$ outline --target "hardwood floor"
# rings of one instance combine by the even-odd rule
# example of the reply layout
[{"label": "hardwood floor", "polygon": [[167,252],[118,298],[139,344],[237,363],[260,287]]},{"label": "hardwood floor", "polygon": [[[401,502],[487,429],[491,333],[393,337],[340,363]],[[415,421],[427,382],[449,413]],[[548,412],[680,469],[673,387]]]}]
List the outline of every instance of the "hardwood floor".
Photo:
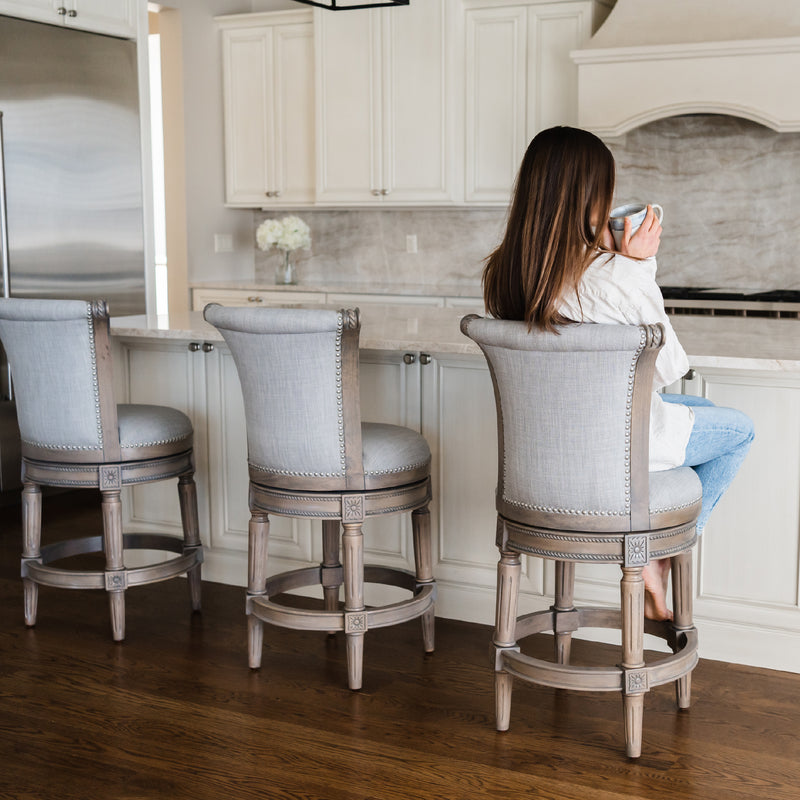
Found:
[{"label": "hardwood floor", "polygon": [[[15,507],[0,510],[0,798],[137,800],[141,798],[371,800],[507,798],[522,797],[555,800],[613,800],[619,798],[730,800],[797,800],[800,794],[800,676],[702,660],[695,672],[693,706],[687,713],[675,710],[672,687],[658,687],[646,698],[643,756],[632,763],[623,754],[621,702],[617,695],[568,693],[520,684],[515,687],[510,731],[499,735],[494,729],[488,627],[437,619],[437,652],[425,657],[418,622],[367,633],[363,691],[347,690],[344,639],[267,627],[263,669],[252,673],[247,667],[243,589],[204,583],[203,613],[192,616],[184,579],[137,588],[127,592],[127,641],[112,643],[105,597],[99,593],[41,589],[37,628],[24,628],[19,570],[19,512]],[[100,530],[99,507],[85,506],[94,497],[78,493],[45,498],[45,538],[49,542],[77,529]]]}]

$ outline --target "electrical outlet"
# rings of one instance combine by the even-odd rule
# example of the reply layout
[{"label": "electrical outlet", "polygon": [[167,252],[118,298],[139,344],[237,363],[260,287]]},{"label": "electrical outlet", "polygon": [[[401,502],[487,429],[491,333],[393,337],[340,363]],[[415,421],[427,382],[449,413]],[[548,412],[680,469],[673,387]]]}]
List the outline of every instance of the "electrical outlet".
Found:
[{"label": "electrical outlet", "polygon": [[222,234],[218,233],[214,235],[214,253],[228,253],[233,251],[233,236],[230,234]]},{"label": "electrical outlet", "polygon": [[411,234],[406,236],[406,251],[409,253],[418,253],[418,245],[417,238],[416,234]]}]

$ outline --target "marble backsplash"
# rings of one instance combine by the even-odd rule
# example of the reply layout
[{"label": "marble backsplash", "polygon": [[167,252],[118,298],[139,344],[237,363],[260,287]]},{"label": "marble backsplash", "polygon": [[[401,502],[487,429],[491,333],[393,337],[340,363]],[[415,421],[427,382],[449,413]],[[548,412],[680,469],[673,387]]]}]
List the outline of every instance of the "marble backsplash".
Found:
[{"label": "marble backsplash", "polygon": [[[617,202],[656,202],[664,206],[664,230],[659,256],[659,283],[663,286],[683,286],[736,289],[800,289],[800,134],[780,134],[755,123],[730,116],[694,115],[666,118],[639,128],[609,143],[617,163]],[[502,236],[506,209],[416,209],[393,210],[373,209],[305,210],[297,213],[311,226],[313,249],[296,253],[301,284],[373,283],[387,290],[408,286],[461,288],[462,292],[479,294],[483,261]],[[255,279],[272,282],[278,255],[255,250]],[[406,236],[417,236],[417,253],[407,253]],[[281,214],[256,212],[254,227],[267,217]]]}]

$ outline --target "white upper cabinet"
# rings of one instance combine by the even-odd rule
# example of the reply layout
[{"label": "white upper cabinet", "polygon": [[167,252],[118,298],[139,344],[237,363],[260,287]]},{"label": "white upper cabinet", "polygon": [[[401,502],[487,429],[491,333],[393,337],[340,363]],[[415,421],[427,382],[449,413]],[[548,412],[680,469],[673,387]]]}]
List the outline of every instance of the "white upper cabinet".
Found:
[{"label": "white upper cabinet", "polygon": [[53,24],[62,24],[66,26],[100,33],[129,38],[136,38],[136,28],[137,4],[136,0],[0,0],[0,13],[22,18]]},{"label": "white upper cabinet", "polygon": [[464,0],[465,139],[465,202],[507,205],[518,167],[530,139],[540,130],[555,125],[575,125],[577,121],[577,68],[569,56],[571,50],[580,47],[591,34],[593,4],[590,0],[544,3],[516,2],[512,0]]},{"label": "white upper cabinet", "polygon": [[454,179],[454,167],[459,148],[455,148],[454,116],[458,104],[451,65],[454,23],[452,0],[425,0],[405,7],[341,12],[315,11],[317,140],[317,199],[319,203],[363,204],[380,203],[401,204],[452,203],[459,198]]},{"label": "white upper cabinet", "polygon": [[218,18],[222,31],[224,98],[226,199],[227,205],[250,207],[288,206],[314,203],[314,143],[313,68],[314,64],[312,12],[294,11]]}]

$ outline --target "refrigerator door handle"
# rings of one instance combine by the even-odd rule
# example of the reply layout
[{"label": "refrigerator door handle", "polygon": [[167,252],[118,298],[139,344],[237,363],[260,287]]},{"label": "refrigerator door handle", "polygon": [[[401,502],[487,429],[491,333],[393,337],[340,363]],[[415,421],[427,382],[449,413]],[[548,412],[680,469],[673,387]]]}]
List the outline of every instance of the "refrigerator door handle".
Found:
[{"label": "refrigerator door handle", "polygon": [[2,280],[3,286],[2,297],[10,297],[9,264],[6,189],[3,129],[3,112],[0,110],[0,250],[1,248],[0,259],[2,263]]},{"label": "refrigerator door handle", "polygon": [[[2,264],[2,297],[10,297],[10,283],[7,214],[5,168],[3,130],[3,112],[0,110],[0,260]],[[13,392],[11,380],[11,368],[0,344],[0,367],[4,373],[0,379],[0,391],[3,395],[3,399],[13,399]]]}]

